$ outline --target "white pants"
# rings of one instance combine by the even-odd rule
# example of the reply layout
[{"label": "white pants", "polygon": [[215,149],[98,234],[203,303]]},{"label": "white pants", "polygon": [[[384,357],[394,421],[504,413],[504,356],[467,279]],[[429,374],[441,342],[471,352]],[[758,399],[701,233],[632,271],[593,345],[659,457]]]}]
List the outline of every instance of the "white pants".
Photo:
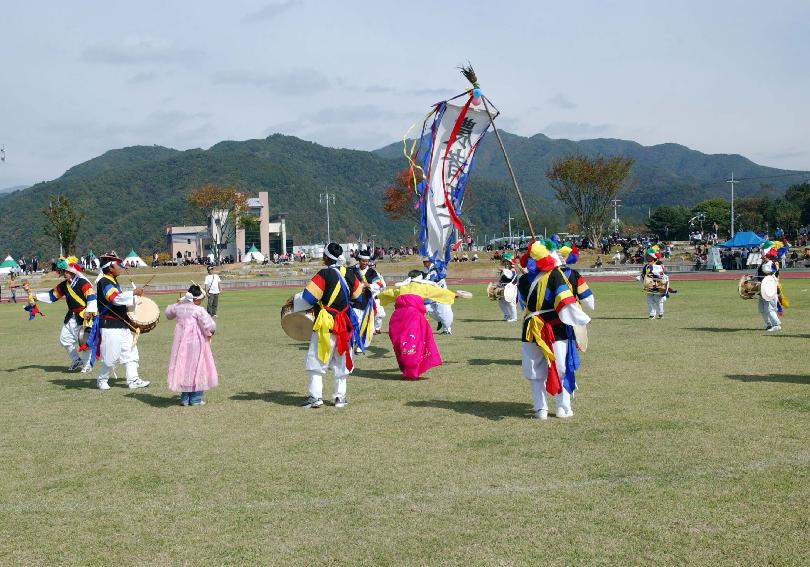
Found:
[{"label": "white pants", "polygon": [[516,302],[509,302],[503,299],[499,299],[498,302],[500,308],[504,316],[504,320],[516,320],[517,316],[517,307]]},{"label": "white pants", "polygon": [[375,298],[376,313],[374,319],[374,325],[375,331],[381,331],[384,318],[386,313],[383,307],[380,303],[378,299]]},{"label": "white pants", "polygon": [[[319,399],[323,399],[323,376],[331,366],[334,373],[334,397],[346,397],[347,385],[347,376],[352,372],[347,369],[345,355],[339,355],[336,351],[336,338],[334,334],[330,334],[330,352],[326,363],[321,362],[318,356],[318,335],[313,331],[304,364],[304,368],[308,375],[308,387],[309,395]],[[353,358],[353,354],[349,348],[349,356]]]},{"label": "white pants", "polygon": [[[530,383],[535,412],[541,410],[548,410],[548,404],[546,396],[546,382],[548,374],[548,364],[541,350],[535,342],[521,342],[522,368],[524,376]],[[553,341],[552,348],[554,353],[557,372],[562,383],[565,372],[565,360],[567,353],[567,341]],[[572,410],[571,404],[572,396],[563,388],[560,394],[555,395],[555,403],[558,410],[562,409],[568,412]]]},{"label": "white pants", "polygon": [[90,353],[88,349],[79,354],[78,350],[79,344],[79,335],[82,325],[76,321],[75,317],[71,316],[68,323],[64,324],[60,332],[59,339],[60,345],[65,348],[72,364],[78,361],[86,363]]},{"label": "white pants", "polygon": [[444,329],[451,329],[454,317],[451,305],[434,302],[431,302],[425,306],[427,314],[428,314],[435,320],[441,323]]},{"label": "white pants", "polygon": [[101,345],[99,363],[100,361],[98,380],[107,380],[115,367],[119,362],[124,366],[128,383],[138,380],[139,355],[137,346],[133,344],[134,336],[128,328],[101,328]]},{"label": "white pants", "polygon": [[777,307],[777,300],[775,299],[768,301],[760,297],[758,300],[758,310],[762,317],[766,327],[780,326],[781,324],[778,316]]},{"label": "white pants", "polygon": [[664,312],[664,302],[665,298],[662,294],[648,293],[647,298],[648,313],[650,317],[659,316],[663,316]]}]

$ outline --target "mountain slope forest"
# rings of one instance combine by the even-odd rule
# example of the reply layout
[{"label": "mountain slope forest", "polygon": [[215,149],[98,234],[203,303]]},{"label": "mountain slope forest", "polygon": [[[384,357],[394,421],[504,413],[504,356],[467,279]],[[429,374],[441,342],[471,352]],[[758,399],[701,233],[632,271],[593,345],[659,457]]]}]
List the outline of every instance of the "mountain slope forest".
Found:
[{"label": "mountain slope forest", "polygon": [[[391,220],[383,211],[384,190],[405,165],[400,142],[372,152],[325,147],[290,136],[275,134],[265,139],[221,142],[206,150],[196,149],[182,151],[156,146],[139,146],[113,150],[72,168],[58,179],[0,196],[0,246],[17,255],[53,256],[56,243],[43,234],[43,211],[52,195],[66,195],[86,216],[77,242],[79,251],[115,249],[123,254],[132,247],[144,254],[163,249],[166,226],[204,223],[203,214],[190,208],[186,200],[193,188],[207,183],[233,185],[253,196],[260,191],[269,192],[271,213],[288,212],[288,232],[296,244],[321,241],[326,239],[325,209],[319,202],[320,193],[335,193],[337,203],[330,207],[332,238],[343,241],[376,234],[375,241],[387,244],[411,243],[415,225],[414,219]],[[554,159],[573,154],[593,156],[628,155],[636,161],[631,174],[634,188],[622,197],[624,218],[646,218],[647,210],[666,203],[690,206],[708,198],[728,195],[728,184],[723,182],[733,170],[736,178],[751,179],[736,186],[740,198],[767,192],[776,196],[808,176],[758,165],[739,155],[707,155],[673,143],[646,147],[630,141],[607,139],[578,141],[554,140],[540,134],[528,138],[506,133],[502,135],[536,229],[560,230],[571,218],[555,199],[544,173]],[[494,136],[487,136],[478,151],[462,217],[480,234],[506,231],[508,216],[517,217],[512,223],[513,231],[525,225]]]}]

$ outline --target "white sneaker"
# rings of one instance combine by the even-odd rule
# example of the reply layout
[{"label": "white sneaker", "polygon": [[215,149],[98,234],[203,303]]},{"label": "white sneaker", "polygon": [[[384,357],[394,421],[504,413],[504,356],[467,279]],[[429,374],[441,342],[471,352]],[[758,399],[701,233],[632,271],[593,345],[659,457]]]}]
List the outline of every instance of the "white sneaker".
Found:
[{"label": "white sneaker", "polygon": [[342,408],[346,406],[348,402],[346,398],[344,396],[343,398],[339,397],[335,397],[334,402],[334,407],[338,408]]},{"label": "white sneaker", "polygon": [[139,378],[135,378],[135,379],[127,383],[130,389],[135,389],[147,387],[150,385],[150,381],[144,381]]},{"label": "white sneaker", "polygon": [[543,409],[534,412],[534,418],[536,419],[543,420],[547,420],[548,418],[548,411]]},{"label": "white sneaker", "polygon": [[515,322],[518,320],[516,319],[508,319],[507,322]]},{"label": "white sneaker", "polygon": [[443,328],[440,334],[445,335],[451,335],[452,333],[451,328]]},{"label": "white sneaker", "polygon": [[97,379],[97,385],[98,389],[103,390],[109,390],[110,388],[109,383],[108,385],[108,380],[104,379]]},{"label": "white sneaker", "polygon": [[779,325],[775,326],[770,327],[772,328],[767,329],[767,332],[777,332],[781,331],[781,326]]},{"label": "white sneaker", "polygon": [[556,417],[559,418],[566,418],[573,417],[574,414],[572,410],[560,407],[561,408],[557,408],[556,413]]},{"label": "white sneaker", "polygon": [[91,373],[93,369],[93,367],[88,364],[81,369],[81,373],[85,374],[87,373]]}]

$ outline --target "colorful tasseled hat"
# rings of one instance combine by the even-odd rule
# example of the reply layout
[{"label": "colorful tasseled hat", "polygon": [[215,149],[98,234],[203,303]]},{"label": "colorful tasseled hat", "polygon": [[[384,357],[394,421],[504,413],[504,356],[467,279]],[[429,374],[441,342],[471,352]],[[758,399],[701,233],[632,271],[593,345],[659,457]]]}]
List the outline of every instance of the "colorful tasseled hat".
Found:
[{"label": "colorful tasseled hat", "polygon": [[570,242],[566,242],[559,248],[559,254],[566,264],[574,264],[578,261],[579,255],[578,249],[575,244]]},{"label": "colorful tasseled hat", "polygon": [[531,270],[530,262],[533,263],[536,269],[543,272],[547,272],[553,269],[557,264],[557,258],[554,253],[557,245],[550,240],[540,240],[531,242],[528,252],[521,257],[520,262],[522,266]]},{"label": "colorful tasseled hat", "polygon": [[657,260],[661,258],[661,254],[657,245],[655,246],[650,247],[645,251],[646,256],[653,258]]}]

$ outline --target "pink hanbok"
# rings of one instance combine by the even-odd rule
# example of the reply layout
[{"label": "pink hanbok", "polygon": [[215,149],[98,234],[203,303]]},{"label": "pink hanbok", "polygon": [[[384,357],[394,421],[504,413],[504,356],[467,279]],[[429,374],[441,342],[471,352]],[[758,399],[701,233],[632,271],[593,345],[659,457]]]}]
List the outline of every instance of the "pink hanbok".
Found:
[{"label": "pink hanbok", "polygon": [[430,324],[425,317],[426,310],[424,303],[425,298],[451,305],[455,298],[455,293],[426,282],[409,280],[409,283],[385,290],[379,294],[381,303],[386,304],[394,302],[394,311],[389,322],[389,336],[400,369],[405,379],[416,380],[428,370],[443,363],[433,336]]},{"label": "pink hanbok", "polygon": [[218,385],[218,376],[209,341],[217,325],[204,308],[193,303],[182,301],[168,306],[165,311],[166,319],[176,319],[172,349],[168,372],[168,387],[172,392],[202,392]]}]

